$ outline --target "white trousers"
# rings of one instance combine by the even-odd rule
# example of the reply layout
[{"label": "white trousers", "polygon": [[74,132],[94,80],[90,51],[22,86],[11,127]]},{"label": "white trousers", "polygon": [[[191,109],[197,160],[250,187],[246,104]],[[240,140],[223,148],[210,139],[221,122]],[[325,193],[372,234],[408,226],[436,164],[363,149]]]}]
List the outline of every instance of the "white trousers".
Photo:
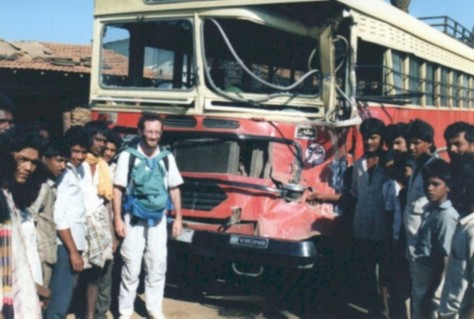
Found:
[{"label": "white trousers", "polygon": [[155,226],[149,226],[145,220],[141,220],[132,226],[130,223],[130,214],[125,214],[125,221],[127,229],[127,233],[121,247],[121,254],[123,261],[119,298],[119,310],[121,317],[131,317],[134,310],[133,306],[135,301],[137,288],[139,284],[139,277],[143,258],[145,262],[145,286],[146,308],[149,314],[158,317],[162,315],[162,306],[165,284],[165,277],[167,265],[167,230],[165,217]]}]

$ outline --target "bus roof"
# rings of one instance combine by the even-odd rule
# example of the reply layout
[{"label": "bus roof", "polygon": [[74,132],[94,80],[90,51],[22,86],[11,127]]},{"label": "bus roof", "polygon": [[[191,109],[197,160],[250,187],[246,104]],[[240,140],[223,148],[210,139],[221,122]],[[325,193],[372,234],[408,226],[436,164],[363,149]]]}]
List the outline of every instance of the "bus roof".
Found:
[{"label": "bus roof", "polygon": [[[339,3],[349,9],[354,16],[358,17],[357,22],[363,26],[363,22],[370,20],[366,30],[358,27],[358,35],[368,41],[379,43],[392,48],[410,52],[432,61],[443,64],[443,60],[452,61],[452,56],[437,59],[432,56],[441,55],[446,51],[474,63],[474,50],[464,43],[449,36],[408,14],[381,0],[291,0],[221,0],[207,1],[185,0],[95,0],[95,16],[130,14],[131,13],[142,14],[153,11],[160,11],[203,10],[213,8],[237,7],[274,4],[279,5],[287,4],[328,2]],[[466,63],[455,63],[452,67],[458,69],[466,70]],[[441,48],[439,53],[433,52],[433,46]],[[425,43],[426,49],[420,48],[421,42]],[[468,67],[469,71],[474,73],[473,67]]]}]

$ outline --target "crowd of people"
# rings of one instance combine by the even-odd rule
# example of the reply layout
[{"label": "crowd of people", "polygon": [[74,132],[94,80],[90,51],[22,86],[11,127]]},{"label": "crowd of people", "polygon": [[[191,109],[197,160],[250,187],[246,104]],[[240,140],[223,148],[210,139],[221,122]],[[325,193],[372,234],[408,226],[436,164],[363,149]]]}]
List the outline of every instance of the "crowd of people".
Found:
[{"label": "crowd of people", "polygon": [[[106,318],[111,303],[112,271],[119,240],[121,240],[121,276],[118,308],[121,318],[129,318],[133,315],[135,298],[143,259],[146,271],[145,280],[146,308],[151,318],[164,318],[162,308],[167,260],[167,218],[163,218],[165,209],[173,212],[172,235],[177,236],[182,230],[181,206],[179,186],[183,181],[172,154],[159,148],[158,143],[162,134],[163,122],[157,114],[143,113],[138,123],[139,137],[117,156],[122,143],[122,137],[101,121],[91,121],[82,126],[71,126],[61,138],[53,138],[47,127],[40,122],[27,125],[14,124],[14,107],[9,99],[0,95],[0,218],[0,276],[2,283],[0,290],[1,309],[0,318],[66,318],[74,295],[80,294],[85,305],[78,308],[77,318]],[[122,201],[128,203],[127,211],[122,213]],[[83,289],[77,289],[79,283]]]},{"label": "crowd of people", "polygon": [[360,131],[364,144],[364,154],[348,171],[350,177],[344,192],[340,194],[312,193],[309,200],[336,202],[343,205],[351,215],[352,237],[347,258],[348,262],[346,283],[354,282],[349,289],[364,297],[370,314],[388,318],[474,318],[474,254],[474,192],[474,126],[462,121],[453,123],[446,128],[444,135],[449,164],[436,153],[434,142],[434,129],[430,124],[420,119],[386,126],[380,119],[370,118],[361,122]]},{"label": "crowd of people", "polygon": [[[87,318],[105,318],[111,304],[112,271],[120,240],[121,276],[117,308],[122,319],[132,317],[143,260],[145,264],[145,284],[146,308],[151,318],[164,318],[162,309],[167,259],[167,219],[163,217],[165,211],[173,211],[174,217],[171,232],[174,237],[182,232],[181,201],[179,187],[183,182],[173,155],[158,145],[164,128],[162,120],[157,114],[143,113],[137,124],[139,137],[118,154],[122,146],[122,137],[101,121],[91,121],[82,126],[71,126],[61,138],[54,138],[43,123],[27,125],[14,125],[13,104],[0,94],[0,234],[1,318],[66,318],[74,293],[83,293],[84,305],[77,316]],[[352,213],[352,233],[349,269],[358,291],[362,288],[369,312],[392,318],[474,318],[474,126],[464,122],[452,123],[444,131],[449,163],[436,154],[433,126],[420,119],[386,126],[381,120],[370,118],[361,122],[360,131],[364,144],[364,154],[348,171],[347,185],[341,194],[312,193],[307,200],[339,203]],[[411,300],[409,310],[405,308],[407,297]],[[79,282],[83,288],[79,292],[76,286]]]}]

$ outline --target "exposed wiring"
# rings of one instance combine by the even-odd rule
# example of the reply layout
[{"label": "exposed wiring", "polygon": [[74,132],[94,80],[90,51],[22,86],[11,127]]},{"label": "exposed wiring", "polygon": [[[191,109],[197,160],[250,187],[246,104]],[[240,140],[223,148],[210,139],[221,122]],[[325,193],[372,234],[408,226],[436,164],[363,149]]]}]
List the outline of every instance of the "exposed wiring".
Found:
[{"label": "exposed wiring", "polygon": [[312,50],[308,59],[308,66],[307,64],[308,70],[313,70],[312,66],[311,68],[311,63],[317,51],[316,48]]},{"label": "exposed wiring", "polygon": [[[342,41],[345,45],[345,52],[344,57],[348,55],[347,54],[349,48],[349,44],[346,38],[340,35],[337,35],[333,41],[333,43],[338,42],[336,41],[342,40]],[[340,63],[339,63],[335,69],[335,73],[337,73],[339,70],[344,64],[346,60],[347,59],[342,59]]]},{"label": "exposed wiring", "polygon": [[[320,71],[316,69],[311,70],[303,75],[303,76],[291,85],[285,87],[273,84],[262,79],[252,72],[239,57],[219,23],[214,19],[211,18],[208,20],[212,21],[217,28],[234,58],[247,74],[248,74],[254,79],[264,85],[280,91],[289,91],[295,88],[305,81],[309,77],[315,74],[320,74]],[[210,72],[210,68],[206,60],[206,51],[204,43],[202,45],[202,50],[203,62],[205,67],[204,70],[211,86],[215,90],[221,95],[232,100],[254,104],[257,104],[268,101],[275,98],[284,96],[292,98],[298,95],[295,93],[283,92],[270,94],[263,98],[257,99],[246,99],[237,92],[232,92],[235,94],[230,94],[217,87],[212,78]],[[315,51],[314,49],[308,60],[308,64],[311,64]],[[204,38],[204,24],[201,25],[201,33],[203,40]],[[319,95],[314,95],[312,96],[316,97]]]},{"label": "exposed wiring", "polygon": [[224,31],[218,22],[214,19],[210,18],[209,20],[213,22],[218,29],[220,33],[228,48],[232,54],[235,59],[244,70],[253,78],[260,83],[277,90],[284,91],[289,91],[295,88],[301,84],[305,79],[314,74],[319,73],[319,70],[311,70],[305,74],[299,79],[291,85],[287,86],[281,86],[273,84],[262,79],[257,75],[250,70],[241,59],[236,52],[233,47]]}]

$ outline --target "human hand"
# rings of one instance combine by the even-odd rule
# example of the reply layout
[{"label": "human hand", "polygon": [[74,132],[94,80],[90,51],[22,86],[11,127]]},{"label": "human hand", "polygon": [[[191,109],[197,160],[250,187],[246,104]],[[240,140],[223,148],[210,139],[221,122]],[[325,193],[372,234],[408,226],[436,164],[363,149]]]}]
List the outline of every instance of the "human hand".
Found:
[{"label": "human hand", "polygon": [[325,199],[324,194],[320,193],[312,192],[306,198],[306,202],[312,205],[318,204],[319,203],[324,202]]},{"label": "human hand", "polygon": [[114,223],[115,231],[117,235],[117,236],[122,238],[126,237],[126,226],[122,219],[123,218],[115,218]]},{"label": "human hand", "polygon": [[181,234],[182,230],[182,218],[179,216],[177,216],[174,221],[173,223],[172,236],[175,237],[179,236]]},{"label": "human hand", "polygon": [[76,272],[80,272],[83,270],[84,266],[84,261],[81,255],[77,252],[70,254],[70,259],[71,265],[74,271]]},{"label": "human hand", "polygon": [[119,245],[120,241],[118,237],[117,237],[115,233],[112,236],[112,253],[115,253]]}]

